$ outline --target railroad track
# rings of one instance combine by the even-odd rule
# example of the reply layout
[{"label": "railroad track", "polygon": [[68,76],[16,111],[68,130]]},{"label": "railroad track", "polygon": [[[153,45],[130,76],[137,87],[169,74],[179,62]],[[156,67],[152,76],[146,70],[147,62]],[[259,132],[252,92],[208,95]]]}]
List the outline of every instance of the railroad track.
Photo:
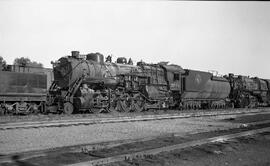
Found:
[{"label": "railroad track", "polygon": [[156,148],[151,149],[147,150],[143,150],[138,152],[130,153],[123,154],[106,157],[89,161],[72,164],[68,164],[67,166],[95,166],[107,164],[116,162],[127,161],[131,161],[134,159],[149,157],[149,156],[156,155],[162,152],[168,152],[192,147],[199,146],[210,143],[220,142],[224,142],[233,139],[252,135],[261,133],[270,132],[270,127],[266,127],[266,128],[259,129],[241,132],[239,133],[224,135],[215,137],[207,138],[199,140],[191,141],[183,143],[167,146]]},{"label": "railroad track", "polygon": [[[156,136],[138,139],[130,140],[122,140],[110,142],[106,142],[94,144],[89,144],[70,146],[58,148],[44,150],[38,151],[34,151],[19,153],[14,153],[3,156],[0,157],[0,164],[6,163],[10,163],[14,162],[11,156],[20,156],[20,160],[23,161],[36,157],[42,157],[52,153],[56,154],[65,153],[82,153],[90,156],[91,160],[75,163],[68,164],[69,166],[98,165],[108,164],[110,163],[122,161],[130,161],[134,159],[147,157],[148,156],[155,155],[162,152],[167,152],[175,150],[187,148],[215,142],[223,142],[232,139],[251,135],[261,133],[270,132],[270,119],[265,121],[255,122],[244,124],[239,124],[238,127],[227,129],[229,130],[239,129],[239,131],[234,131],[233,134],[223,134],[216,136],[201,139],[197,140],[188,140],[180,141],[180,143],[167,144],[156,147],[156,146],[151,147],[151,145],[148,147],[131,149],[126,152],[124,151],[120,151],[117,153],[111,153],[107,150],[117,147],[132,144],[150,141],[160,140],[164,139],[164,140],[172,138],[175,139],[184,136],[176,133],[173,134]],[[98,153],[96,152],[104,150],[107,153]],[[255,127],[259,125],[261,127]]]},{"label": "railroad track", "polygon": [[170,114],[156,115],[144,115],[132,117],[125,117],[109,118],[87,119],[62,120],[47,121],[35,122],[24,122],[10,123],[0,124],[0,130],[19,129],[37,128],[48,127],[64,127],[68,126],[85,125],[99,124],[110,123],[131,122],[142,121],[163,120],[170,119],[176,119],[185,118],[198,117],[215,116],[228,115],[249,114],[270,113],[270,110],[266,109],[255,109],[251,110],[235,109],[237,110],[232,110],[228,111],[228,110],[217,111],[209,112],[211,111],[205,112],[199,112]]}]

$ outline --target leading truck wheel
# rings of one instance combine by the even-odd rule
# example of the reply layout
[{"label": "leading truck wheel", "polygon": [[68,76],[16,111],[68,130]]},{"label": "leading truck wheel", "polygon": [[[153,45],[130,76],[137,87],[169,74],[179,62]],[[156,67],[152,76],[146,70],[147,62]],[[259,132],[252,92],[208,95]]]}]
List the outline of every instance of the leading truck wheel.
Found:
[{"label": "leading truck wheel", "polygon": [[70,115],[68,114],[72,114],[74,109],[74,107],[70,102],[66,102],[65,104],[64,102],[64,113]]}]

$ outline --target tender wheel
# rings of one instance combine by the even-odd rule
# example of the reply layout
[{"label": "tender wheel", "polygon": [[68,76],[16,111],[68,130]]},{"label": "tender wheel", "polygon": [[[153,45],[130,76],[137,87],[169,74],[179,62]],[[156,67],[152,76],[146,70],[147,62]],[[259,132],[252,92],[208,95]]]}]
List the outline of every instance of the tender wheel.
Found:
[{"label": "tender wheel", "polygon": [[74,110],[74,106],[69,102],[65,102],[67,103],[64,103],[64,113],[70,115],[68,114],[72,114]]}]

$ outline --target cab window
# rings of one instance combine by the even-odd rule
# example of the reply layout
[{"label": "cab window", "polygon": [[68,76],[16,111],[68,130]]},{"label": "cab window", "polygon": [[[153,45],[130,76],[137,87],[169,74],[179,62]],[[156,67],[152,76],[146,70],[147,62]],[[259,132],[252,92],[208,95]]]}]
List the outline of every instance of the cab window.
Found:
[{"label": "cab window", "polygon": [[179,74],[178,73],[174,73],[174,81],[178,81],[180,78]]}]

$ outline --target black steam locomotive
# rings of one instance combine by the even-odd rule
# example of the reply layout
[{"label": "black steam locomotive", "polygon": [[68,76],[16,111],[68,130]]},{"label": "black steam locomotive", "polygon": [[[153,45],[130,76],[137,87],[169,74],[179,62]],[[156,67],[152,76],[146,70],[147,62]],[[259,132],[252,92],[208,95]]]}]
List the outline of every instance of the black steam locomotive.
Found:
[{"label": "black steam locomotive", "polygon": [[0,114],[28,114],[40,112],[46,113],[49,112],[64,113],[69,114],[80,111],[95,112],[109,112],[115,110],[120,112],[141,111],[151,109],[194,109],[235,107],[240,108],[247,107],[270,106],[270,80],[230,74],[224,77],[216,76],[208,72],[184,69],[177,65],[170,64],[163,62],[156,64],[149,64],[139,61],[135,67],[132,61],[122,57],[117,59],[116,63],[112,63],[109,55],[105,62],[103,55],[99,53],[93,53],[85,55],[80,55],[78,51],[73,51],[71,56],[62,57],[57,62],[53,64],[53,74],[50,69],[8,65],[3,67],[0,63]]},{"label": "black steam locomotive", "polygon": [[113,110],[122,112],[133,111],[141,111],[151,109],[194,109],[209,108],[242,107],[270,106],[270,80],[240,76],[229,75],[224,77],[216,76],[208,72],[184,69],[177,65],[170,64],[163,62],[156,64],[149,64],[142,62],[138,62],[137,66],[133,65],[130,59],[128,63],[125,58],[118,58],[116,63],[112,63],[110,55],[104,62],[104,56],[99,53],[93,53],[85,55],[80,55],[78,51],[72,51],[72,55],[60,58],[53,66],[54,80],[49,90],[47,101],[47,107],[49,112],[63,112],[69,114],[78,111],[90,111],[109,112]]}]

